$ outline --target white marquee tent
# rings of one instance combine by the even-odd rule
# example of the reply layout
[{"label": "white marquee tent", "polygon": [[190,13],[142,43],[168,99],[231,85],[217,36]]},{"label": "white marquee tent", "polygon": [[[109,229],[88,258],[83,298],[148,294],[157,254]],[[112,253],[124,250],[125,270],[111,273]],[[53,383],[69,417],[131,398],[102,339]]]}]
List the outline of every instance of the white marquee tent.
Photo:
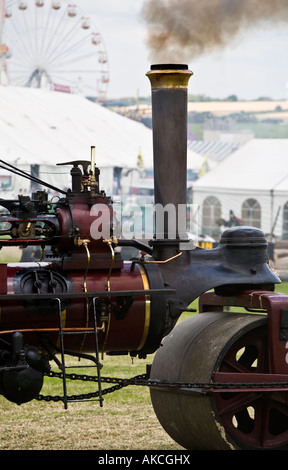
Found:
[{"label": "white marquee tent", "polygon": [[[253,211],[257,205],[258,209],[257,216],[260,228],[267,234],[273,233],[282,238],[284,230],[286,239],[288,234],[288,139],[253,139],[246,144],[198,180],[193,186],[193,203],[199,204],[199,219],[200,231],[205,230],[206,219],[202,208],[206,207],[206,218],[209,213],[208,205],[214,204],[214,209],[210,206],[210,214],[212,218],[216,202],[218,206],[217,217],[220,206],[221,218],[228,220],[231,209],[236,217],[243,218],[243,214],[253,220]],[[250,213],[247,209],[250,203]],[[246,211],[242,211],[245,205]]]},{"label": "white marquee tent", "polygon": [[[30,172],[30,165],[39,165],[40,169],[39,178],[60,188],[70,187],[70,167],[63,166],[57,167],[56,164],[76,160],[90,160],[90,147],[95,145],[96,165],[100,168],[101,176],[100,180],[101,188],[108,194],[112,194],[113,187],[113,167],[136,168],[138,155],[140,149],[143,159],[145,168],[153,168],[152,131],[139,122],[133,121],[114,112],[79,95],[54,92],[48,90],[2,86],[0,90],[0,159]],[[203,157],[192,151],[188,151],[188,168],[198,171],[203,163]],[[5,171],[0,169],[0,181],[2,185],[2,193],[5,186]],[[18,195],[19,185],[25,185],[24,181],[19,184],[19,178],[12,188]],[[12,197],[5,195],[1,197]]]}]

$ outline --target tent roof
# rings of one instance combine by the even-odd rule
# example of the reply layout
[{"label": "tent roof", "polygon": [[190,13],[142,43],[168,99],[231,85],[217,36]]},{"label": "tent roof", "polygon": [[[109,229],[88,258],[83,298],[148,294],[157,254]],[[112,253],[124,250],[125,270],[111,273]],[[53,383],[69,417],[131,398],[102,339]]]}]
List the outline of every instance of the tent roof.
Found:
[{"label": "tent roof", "polygon": [[[0,86],[0,159],[13,163],[44,164],[52,165],[73,160],[90,160],[90,147],[95,145],[96,165],[100,167],[136,167],[139,150],[141,151],[146,169],[153,167],[152,131],[141,123],[131,120],[116,113],[79,95],[62,93],[39,89]],[[188,150],[188,167],[196,170],[201,167],[204,158]]]},{"label": "tent roof", "polygon": [[259,190],[288,190],[288,139],[253,139],[237,150],[226,159],[194,183],[195,190],[202,188],[221,189]]}]

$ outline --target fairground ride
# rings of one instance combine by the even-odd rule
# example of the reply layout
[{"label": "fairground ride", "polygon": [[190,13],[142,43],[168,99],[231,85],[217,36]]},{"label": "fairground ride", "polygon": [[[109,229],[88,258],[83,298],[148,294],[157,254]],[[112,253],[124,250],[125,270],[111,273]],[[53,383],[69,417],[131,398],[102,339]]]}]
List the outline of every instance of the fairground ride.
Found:
[{"label": "fairground ride", "polygon": [[28,87],[47,88],[65,92],[80,92],[99,101],[105,101],[109,82],[109,68],[108,57],[102,34],[92,19],[84,14],[76,4],[72,4],[62,1],[33,0],[28,1],[8,0],[0,0],[0,84]]}]

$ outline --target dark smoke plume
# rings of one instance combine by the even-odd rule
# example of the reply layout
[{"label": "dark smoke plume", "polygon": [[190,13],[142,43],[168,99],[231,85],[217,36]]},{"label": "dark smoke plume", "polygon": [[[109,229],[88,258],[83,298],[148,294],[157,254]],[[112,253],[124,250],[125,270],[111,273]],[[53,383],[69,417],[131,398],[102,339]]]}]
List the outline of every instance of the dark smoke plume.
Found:
[{"label": "dark smoke plume", "polygon": [[145,0],[142,10],[142,16],[146,23],[148,30],[147,45],[150,51],[150,59],[161,62],[188,61],[204,54],[219,50],[229,45],[233,45],[246,30],[254,27],[274,25],[278,22],[288,22],[288,0]]}]

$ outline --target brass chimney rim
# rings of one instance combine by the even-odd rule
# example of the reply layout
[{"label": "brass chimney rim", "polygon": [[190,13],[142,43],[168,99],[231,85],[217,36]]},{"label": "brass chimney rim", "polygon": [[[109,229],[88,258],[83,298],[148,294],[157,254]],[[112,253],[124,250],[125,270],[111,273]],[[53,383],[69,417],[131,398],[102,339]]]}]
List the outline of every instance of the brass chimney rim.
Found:
[{"label": "brass chimney rim", "polygon": [[145,74],[149,79],[151,83],[151,88],[187,88],[189,80],[193,72],[188,69],[188,65],[184,64],[155,64],[151,65],[151,69]]}]

